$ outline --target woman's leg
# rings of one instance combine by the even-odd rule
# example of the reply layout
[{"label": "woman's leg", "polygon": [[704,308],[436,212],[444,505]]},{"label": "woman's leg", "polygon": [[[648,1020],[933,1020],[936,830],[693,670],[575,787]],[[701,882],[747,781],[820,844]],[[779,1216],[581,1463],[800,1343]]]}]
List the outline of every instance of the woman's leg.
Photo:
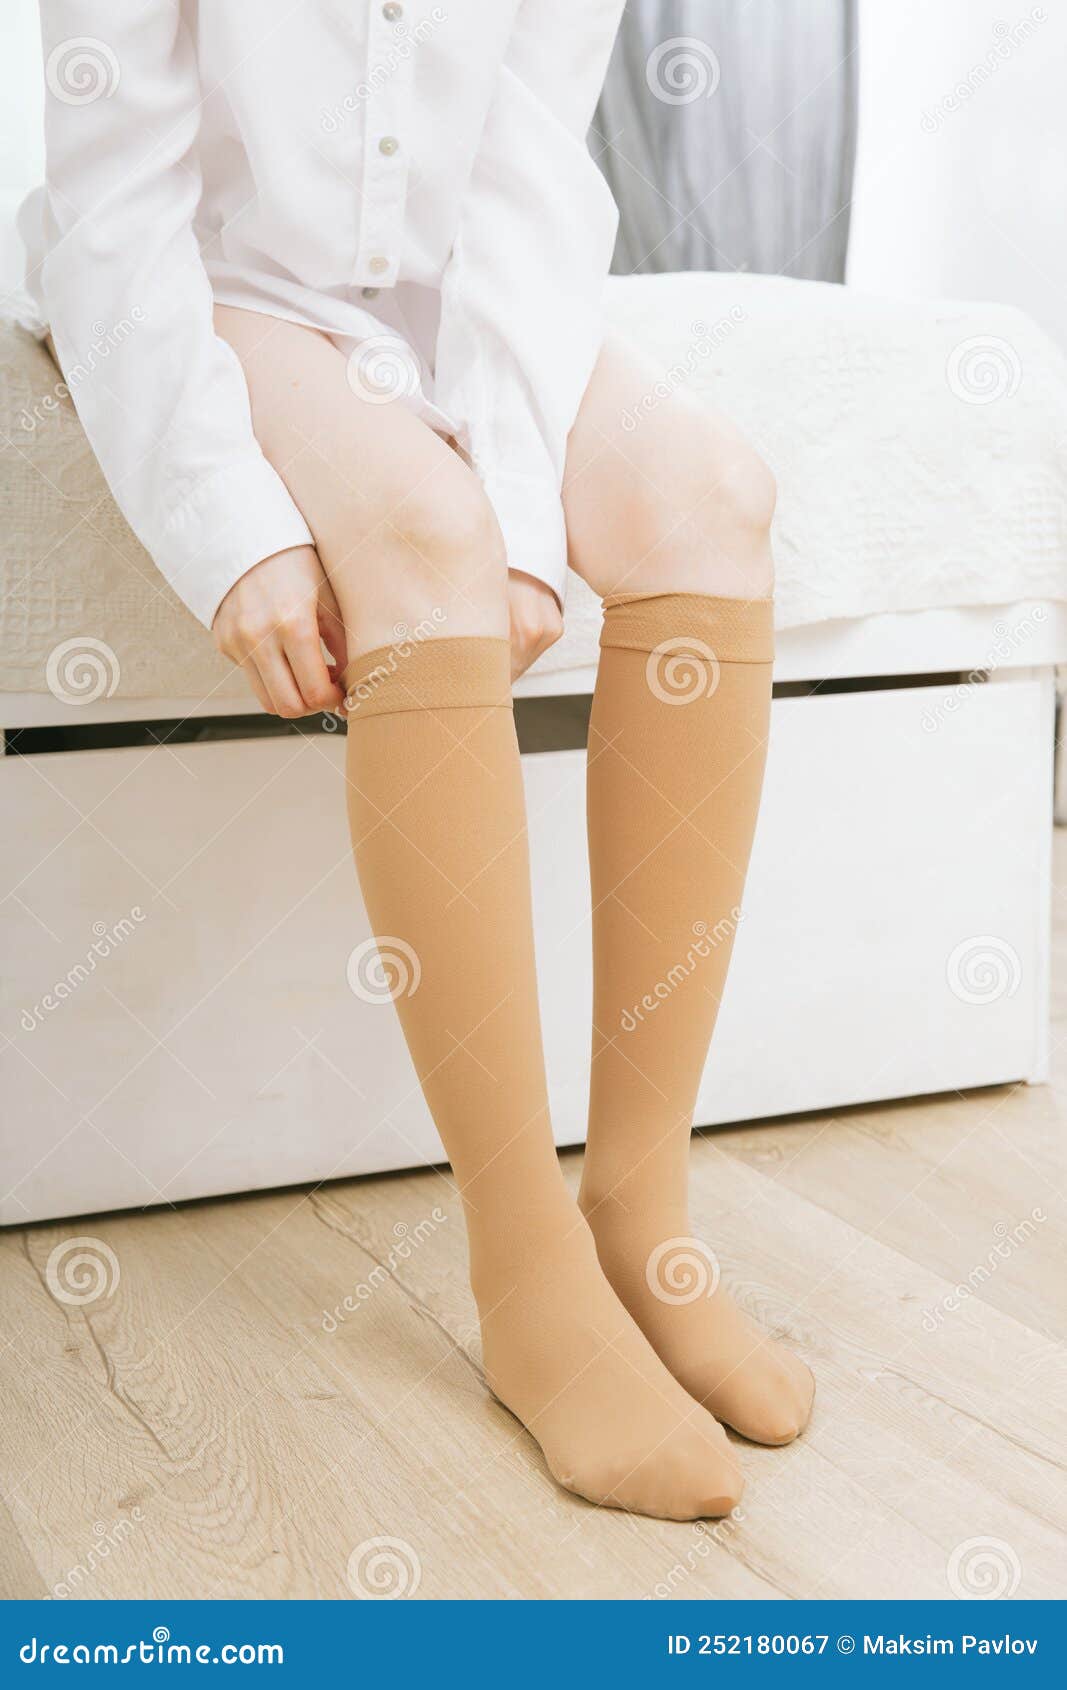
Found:
[{"label": "woman's leg", "polygon": [[[565,495],[572,565],[605,600],[604,632],[589,738],[588,815],[593,902],[594,1030],[590,1118],[581,1197],[607,1276],[661,1357],[691,1394],[744,1435],[768,1444],[789,1441],[808,1419],[813,1386],[804,1364],[756,1330],[718,1287],[714,1258],[689,1232],[687,1177],[692,1112],[726,976],[760,796],[769,715],[772,651],[770,522],[775,494],[769,470],[729,426],[692,400],[677,397],[646,410],[641,397],[655,391],[658,374],[617,341],[606,345],[571,437]],[[623,417],[642,419],[628,432]]]},{"label": "woman's leg", "polygon": [[[458,457],[399,405],[369,406],[347,389],[344,359],[320,335],[242,313],[219,312],[220,326],[244,361],[258,437],[308,520],[349,637],[348,798],[357,867],[384,964],[400,959],[395,1001],[414,1062],[463,1195],[488,1382],[538,1439],[557,1479],[590,1499],[657,1515],[690,1518],[727,1511],[741,1494],[737,1467],[721,1430],[668,1373],[604,1279],[588,1227],[562,1181],[548,1116],[536,990],[523,794],[510,697],[504,560],[501,538],[477,482]],[[424,623],[429,638],[397,640],[391,630]]]}]

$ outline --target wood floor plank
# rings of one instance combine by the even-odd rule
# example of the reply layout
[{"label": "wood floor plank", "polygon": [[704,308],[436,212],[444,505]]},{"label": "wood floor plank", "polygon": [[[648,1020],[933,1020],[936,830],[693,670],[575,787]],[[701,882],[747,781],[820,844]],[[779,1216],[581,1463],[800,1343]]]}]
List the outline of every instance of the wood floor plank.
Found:
[{"label": "wood floor plank", "polygon": [[[376,1498],[387,1509],[390,1470],[403,1471],[404,1454],[392,1444],[383,1449],[380,1429],[353,1391],[340,1392],[334,1375],[318,1366],[305,1338],[283,1330],[249,1282],[231,1274],[181,1215],[157,1213],[98,1222],[98,1231],[122,1265],[121,1283],[105,1308],[47,1311],[39,1326],[55,1350],[57,1325],[76,1333],[64,1392],[81,1417],[75,1427],[47,1425],[41,1438],[29,1413],[23,1415],[30,1458],[23,1473],[4,1473],[5,1487],[39,1516],[44,1529],[34,1552],[45,1579],[54,1583],[77,1559],[96,1522],[136,1496],[145,1524],[94,1577],[94,1595],[344,1595],[347,1560],[353,1547],[377,1528]],[[337,1438],[346,1437],[349,1486],[343,1497],[331,1482]],[[317,1491],[313,1520],[295,1520],[294,1505],[308,1487]],[[32,1234],[32,1250],[47,1251],[48,1228]],[[452,1353],[439,1334],[437,1346],[447,1360]]]},{"label": "wood floor plank", "polygon": [[[737,1444],[749,1486],[730,1522],[679,1526],[592,1508],[553,1486],[534,1442],[485,1390],[458,1203],[448,1172],[429,1171],[0,1233],[0,1387],[6,1408],[0,1450],[0,1596],[343,1596],[380,1575],[429,1596],[582,1597],[949,1596],[952,1553],[972,1538],[993,1537],[1017,1572],[1017,1597],[1062,1596],[1067,1489],[1064,1466],[1067,1170],[1063,1147],[1067,1065],[1067,832],[1056,839],[1053,1085],[1003,1089],[709,1132],[693,1142],[693,1229],[715,1248],[732,1289],[753,1316],[794,1343],[815,1368],[819,1393],[809,1434],[785,1451]],[[57,1293],[54,1253],[82,1234],[98,1241],[108,1293],[84,1305]],[[577,1181],[578,1153],[566,1154],[567,1178]]]},{"label": "wood floor plank", "polygon": [[[453,1196],[446,1182],[432,1175],[410,1180],[353,1182],[357,1208],[372,1211],[362,1243],[350,1224],[343,1185],[320,1192],[273,1232],[271,1204],[246,1203],[226,1228],[222,1248],[243,1258],[238,1274],[255,1273],[258,1288],[295,1335],[309,1338],[311,1355],[336,1378],[338,1389],[358,1391],[385,1427],[394,1450],[395,1469],[380,1488],[378,1533],[410,1542],[419,1554],[425,1583],[435,1594],[539,1597],[646,1595],[682,1563],[688,1577],[701,1574],[719,1596],[754,1597],[778,1593],[747,1561],[727,1554],[714,1528],[633,1519],[616,1511],[595,1509],[552,1484],[536,1446],[515,1420],[486,1394],[472,1351],[469,1293],[456,1304],[463,1312],[452,1334],[437,1297],[422,1297],[395,1269],[418,1254],[432,1283],[464,1255],[457,1216],[436,1222]],[[344,1484],[344,1449],[340,1450],[336,1483]],[[379,1205],[383,1187],[391,1198],[387,1212]],[[302,1511],[315,1508],[315,1496],[307,1496]]]},{"label": "wood floor plank", "polygon": [[[879,1573],[884,1594],[944,1595],[946,1559],[958,1542],[979,1532],[975,1520],[992,1510],[1029,1554],[1031,1595],[1046,1590],[1042,1569],[1055,1562],[1063,1516],[1049,1501],[1062,1486],[1056,1405],[1047,1398],[1062,1390],[1062,1359],[1045,1338],[990,1309],[948,1336],[924,1331],[920,1312],[945,1295],[947,1283],[704,1143],[695,1150],[695,1212],[703,1236],[714,1237],[735,1290],[755,1317],[788,1333],[809,1356],[820,1378],[819,1413],[811,1435],[790,1452],[743,1449],[751,1486],[743,1508],[752,1520],[730,1534],[730,1545],[780,1590],[801,1595],[810,1577],[830,1579],[830,1594],[853,1595],[871,1591],[870,1571],[855,1552],[876,1518],[878,1559],[892,1549],[893,1573]],[[355,1182],[331,1187],[314,1199],[331,1210],[332,1225],[376,1252],[386,1251],[389,1229],[399,1224],[412,1231],[434,1209],[447,1213],[452,1194],[430,1174],[389,1182]],[[432,1254],[417,1248],[392,1262],[394,1273],[477,1358],[459,1231],[437,1233]],[[795,1521],[837,1515],[840,1529],[814,1539],[797,1578]],[[932,1531],[924,1493],[915,1476],[925,1470],[941,1499],[941,1527]],[[1022,1384],[1029,1376],[1045,1399],[1036,1414]],[[835,1543],[854,1546],[842,1565]],[[1003,1434],[988,1417],[999,1412],[1005,1421]],[[957,1369],[968,1385],[956,1391]]]},{"label": "wood floor plank", "polygon": [[937,1272],[953,1286],[963,1286],[961,1304],[977,1298],[1039,1330],[1058,1335],[1067,1329],[1067,1278],[1061,1268],[1067,1252],[1067,1202],[1062,1151],[1065,1106],[1050,1087],[1018,1087],[844,1112],[840,1115],[706,1135],[716,1147]]},{"label": "wood floor plank", "polygon": [[1055,1594],[1051,1573],[1062,1546],[1062,1474],[1057,1457],[1060,1357],[1043,1336],[981,1301],[930,1333],[920,1311],[936,1307],[949,1282],[813,1204],[783,1180],[705,1140],[695,1145],[695,1223],[715,1244],[743,1302],[769,1325],[790,1332],[817,1368],[819,1408],[810,1436],[786,1452],[742,1448],[750,1487],[737,1519],[716,1528],[673,1526],[590,1509],[551,1486],[533,1442],[484,1394],[456,1200],[447,1177],[435,1173],[336,1184],[309,1196],[285,1193],[93,1223],[123,1269],[114,1297],[86,1312],[57,1305],[44,1286],[43,1265],[65,1229],[32,1228],[21,1254],[8,1234],[0,1260],[0,1317],[17,1335],[0,1364],[22,1442],[1,1476],[17,1520],[36,1523],[33,1560],[51,1586],[85,1563],[101,1532],[137,1513],[137,1530],[92,1569],[90,1594],[344,1594],[347,1557],[359,1543],[381,1536],[408,1546],[425,1594],[554,1595],[944,1595],[948,1555],[965,1538],[992,1533],[1008,1543],[1024,1571],[1019,1595]]},{"label": "wood floor plank", "polygon": [[[27,1547],[25,1538],[10,1510],[0,1501],[0,1600],[32,1599],[38,1600],[50,1594]],[[27,1522],[27,1536],[32,1535],[34,1529],[31,1522]]]}]

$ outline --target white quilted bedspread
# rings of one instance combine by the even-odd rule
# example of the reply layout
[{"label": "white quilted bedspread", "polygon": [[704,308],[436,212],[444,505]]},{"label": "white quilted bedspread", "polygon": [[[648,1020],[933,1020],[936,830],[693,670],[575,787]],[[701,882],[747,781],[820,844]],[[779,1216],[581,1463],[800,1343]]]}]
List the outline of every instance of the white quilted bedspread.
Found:
[{"label": "white quilted bedspread", "polygon": [[[1067,369],[1060,353],[1027,317],[1004,305],[886,301],[823,284],[741,275],[694,274],[611,279],[608,296],[610,322],[652,354],[667,390],[683,382],[734,417],[771,462],[780,483],[776,533],[778,626],[786,627],[877,613],[1067,597]],[[101,640],[116,654],[117,697],[242,697],[246,683],[215,654],[209,637],[167,589],[111,500],[68,398],[54,404],[58,376],[45,348],[13,325],[0,324],[0,685],[5,691],[46,691],[48,658],[64,640]],[[537,667],[561,675],[591,662],[600,615],[592,596],[576,582],[568,600],[566,634]],[[641,421],[629,435],[639,451]]]}]

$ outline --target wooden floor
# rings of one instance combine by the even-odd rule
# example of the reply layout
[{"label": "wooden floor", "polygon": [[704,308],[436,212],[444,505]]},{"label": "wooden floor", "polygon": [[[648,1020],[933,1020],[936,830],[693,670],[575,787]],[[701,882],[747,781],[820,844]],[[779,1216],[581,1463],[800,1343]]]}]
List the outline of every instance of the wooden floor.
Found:
[{"label": "wooden floor", "polygon": [[[752,1313],[796,1342],[819,1378],[815,1419],[805,1438],[785,1451],[739,1446],[749,1485],[736,1517],[717,1526],[660,1523],[593,1508],[553,1487],[534,1444],[484,1390],[457,1208],[446,1175],[431,1172],[30,1228],[0,1235],[0,1596],[341,1597],[395,1587],[425,1597],[940,1597],[989,1587],[1025,1598],[1064,1595],[1067,1410],[1064,1109],[1067,1102],[1067,836],[1060,834],[1052,1086],[1009,1088],[708,1133],[694,1143],[695,1229],[713,1243],[735,1292]],[[56,1245],[84,1233],[114,1253],[110,1295],[81,1307],[56,1299],[47,1268]]]}]

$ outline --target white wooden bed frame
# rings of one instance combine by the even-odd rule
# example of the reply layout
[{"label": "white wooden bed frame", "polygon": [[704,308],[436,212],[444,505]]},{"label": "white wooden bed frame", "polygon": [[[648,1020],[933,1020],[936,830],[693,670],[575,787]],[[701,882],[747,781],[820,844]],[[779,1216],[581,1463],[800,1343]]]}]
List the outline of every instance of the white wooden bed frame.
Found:
[{"label": "white wooden bed frame", "polygon": [[[12,1223],[400,1168],[443,1159],[389,1003],[361,1000],[346,985],[348,955],[370,935],[347,849],[338,734],[9,755],[0,764],[4,970],[0,1222]],[[1055,664],[1067,658],[1065,607],[1033,604],[870,617],[781,634],[767,786],[730,981],[696,1114],[702,1126],[1046,1076]],[[582,1140],[587,1086],[590,978],[583,751],[569,748],[525,756],[541,988],[554,1120],[560,1144]],[[187,700],[105,700],[75,711],[46,694],[5,697],[5,729],[188,717]],[[529,679],[523,694],[589,692],[592,669]],[[1028,630],[986,680],[960,684],[928,677],[988,670],[1006,627]],[[95,930],[110,954],[84,969]],[[210,713],[240,714],[248,708],[231,700]]]}]

